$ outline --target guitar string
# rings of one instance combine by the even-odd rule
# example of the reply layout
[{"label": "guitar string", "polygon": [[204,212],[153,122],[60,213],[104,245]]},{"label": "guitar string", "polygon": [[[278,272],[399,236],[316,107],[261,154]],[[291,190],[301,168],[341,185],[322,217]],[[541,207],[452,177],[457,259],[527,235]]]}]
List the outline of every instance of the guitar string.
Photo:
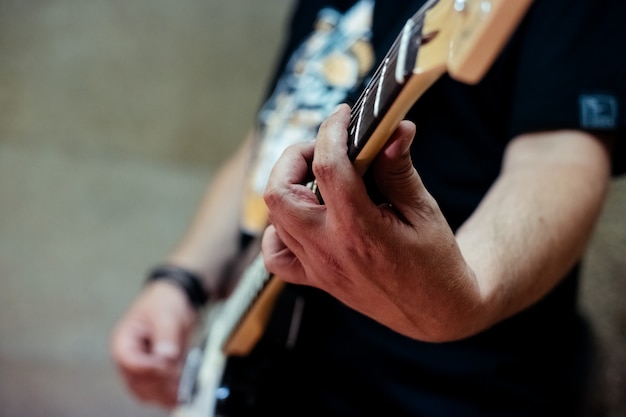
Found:
[{"label": "guitar string", "polygon": [[222,324],[225,330],[224,335],[224,343],[228,340],[237,326],[242,322],[245,312],[251,308],[253,302],[260,294],[262,289],[265,287],[272,275],[264,266],[262,254],[263,253],[259,252],[244,273],[232,294],[225,303],[222,318],[227,318]]},{"label": "guitar string", "polygon": [[[351,124],[355,121],[357,116],[361,110],[361,107],[365,105],[366,101],[370,96],[370,92],[373,88],[380,80],[385,61],[396,56],[400,47],[404,34],[403,30],[395,39],[391,47],[385,55],[377,69],[367,82],[365,87],[354,104],[351,111]],[[415,14],[406,22],[405,27],[411,22],[411,27],[409,36],[413,38],[418,30],[421,30],[421,26],[416,23],[423,19],[426,12],[437,0],[432,0],[428,2]]]}]

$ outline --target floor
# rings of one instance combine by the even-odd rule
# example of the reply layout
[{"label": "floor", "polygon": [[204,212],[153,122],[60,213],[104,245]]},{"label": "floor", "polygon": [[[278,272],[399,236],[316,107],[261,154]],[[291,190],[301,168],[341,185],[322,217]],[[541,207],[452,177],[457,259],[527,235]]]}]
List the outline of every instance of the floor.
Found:
[{"label": "floor", "polygon": [[[108,355],[108,332],[139,289],[145,269],[161,259],[181,233],[216,165],[236,146],[253,117],[279,45],[290,0],[247,1],[243,0],[3,0],[0,4],[0,417],[51,417],[166,416],[164,412],[137,402],[125,392]],[[614,183],[606,210],[589,251],[585,272],[583,305],[596,326],[603,360],[599,366],[595,396],[604,411],[593,415],[623,417],[626,413],[626,254],[626,178]]]}]

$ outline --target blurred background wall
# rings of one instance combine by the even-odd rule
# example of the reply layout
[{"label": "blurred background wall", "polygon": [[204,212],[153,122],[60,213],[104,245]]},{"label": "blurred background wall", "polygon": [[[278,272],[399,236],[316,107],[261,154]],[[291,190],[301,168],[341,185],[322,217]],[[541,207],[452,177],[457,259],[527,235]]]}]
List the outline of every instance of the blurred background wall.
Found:
[{"label": "blurred background wall", "polygon": [[[162,258],[182,232],[217,164],[235,147],[251,122],[276,56],[289,7],[290,0],[175,0],[3,0],[0,4],[0,417],[42,417],[164,416],[164,412],[138,404],[126,394],[108,357],[108,332],[139,289],[146,269]],[[612,415],[623,417],[626,359],[626,225],[623,220],[626,206],[626,180],[616,181],[589,255],[584,284],[584,306],[596,324],[601,352],[594,392]]]},{"label": "blurred background wall", "polygon": [[161,260],[183,230],[217,164],[236,146],[253,119],[278,50],[290,0],[174,0],[1,0],[0,5],[0,417],[79,417],[164,415],[151,408],[141,407],[127,396],[108,358],[108,333],[137,292],[147,268]]}]

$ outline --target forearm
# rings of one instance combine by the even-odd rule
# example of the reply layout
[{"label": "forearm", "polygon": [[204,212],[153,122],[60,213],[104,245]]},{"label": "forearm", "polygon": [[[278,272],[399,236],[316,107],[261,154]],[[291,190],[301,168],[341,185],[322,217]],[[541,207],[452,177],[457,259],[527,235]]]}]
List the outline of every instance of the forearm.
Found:
[{"label": "forearm", "polygon": [[222,284],[221,280],[225,278],[224,274],[231,261],[239,252],[239,219],[245,179],[252,147],[252,133],[238,151],[226,164],[221,167],[208,187],[199,207],[187,230],[174,249],[168,257],[168,262],[195,272],[203,277],[206,289],[211,293],[218,293]]},{"label": "forearm", "polygon": [[507,151],[500,177],[475,212],[456,234],[460,249],[478,284],[480,297],[476,325],[478,329],[487,327],[520,311],[538,300],[553,288],[582,255],[602,206],[609,179],[609,159],[605,145],[599,140],[581,132],[564,131],[525,136],[514,140]]}]

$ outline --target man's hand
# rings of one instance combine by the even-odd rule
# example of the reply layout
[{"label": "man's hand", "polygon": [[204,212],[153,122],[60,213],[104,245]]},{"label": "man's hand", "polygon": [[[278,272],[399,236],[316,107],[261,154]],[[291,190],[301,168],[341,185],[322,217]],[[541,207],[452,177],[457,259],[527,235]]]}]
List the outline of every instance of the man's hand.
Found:
[{"label": "man's hand", "polygon": [[[362,180],[347,157],[347,129],[349,121],[349,107],[342,106],[322,124],[315,144],[296,145],[286,151],[275,166],[266,189],[265,200],[268,206],[271,224],[263,237],[263,250],[266,267],[285,281],[320,288],[359,312],[367,315],[401,333],[424,340],[436,341],[449,336],[451,325],[464,325],[464,332],[470,333],[477,330],[459,322],[458,317],[477,314],[479,290],[473,275],[462,257],[453,234],[435,201],[424,187],[411,162],[409,150],[415,131],[413,123],[402,122],[373,164],[374,176],[386,202],[379,205],[372,203]],[[321,205],[305,184],[310,178],[311,166],[325,204]]]},{"label": "man's hand", "polygon": [[[297,145],[288,149],[278,161],[270,178],[265,196],[272,225],[264,234],[263,247],[266,267],[285,281],[320,288],[356,310],[405,335],[427,341],[449,341],[475,334],[521,311],[545,296],[580,259],[601,210],[610,174],[610,159],[606,141],[588,133],[572,130],[537,132],[514,137],[505,149],[500,173],[477,208],[454,235],[435,201],[424,187],[411,162],[409,148],[414,129],[410,123],[402,122],[371,167],[386,204],[375,205],[368,195],[363,182],[346,156],[347,129],[349,120],[348,108],[344,105],[321,126],[316,144]],[[315,196],[304,184],[311,179],[310,166],[326,205],[320,205]]]},{"label": "man's hand", "polygon": [[182,292],[171,283],[162,281],[151,283],[136,300],[113,332],[111,340],[111,353],[130,391],[143,401],[169,408],[176,406],[178,383],[190,337],[197,321],[197,314],[191,307]]}]

